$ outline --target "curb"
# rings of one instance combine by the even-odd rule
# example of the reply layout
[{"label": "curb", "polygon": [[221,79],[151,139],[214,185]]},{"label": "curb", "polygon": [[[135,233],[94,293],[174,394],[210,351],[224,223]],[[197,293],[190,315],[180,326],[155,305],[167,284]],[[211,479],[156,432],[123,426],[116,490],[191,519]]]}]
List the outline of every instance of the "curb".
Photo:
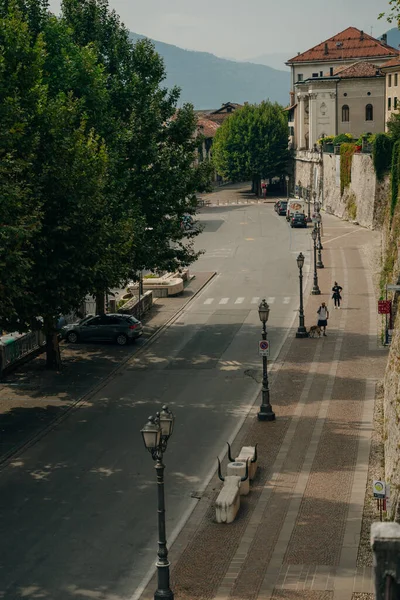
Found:
[{"label": "curb", "polygon": [[7,466],[10,459],[32,446],[43,438],[48,433],[58,426],[67,417],[71,411],[76,410],[84,402],[103,388],[132,358],[141,354],[153,340],[163,332],[180,315],[187,306],[213,279],[217,273],[215,270],[199,289],[182,305],[177,312],[170,317],[167,321],[151,334],[144,344],[133,354],[127,357],[107,375],[105,379],[80,397],[67,407],[65,411],[44,428],[31,436],[26,441],[10,450],[0,457],[0,470]]}]

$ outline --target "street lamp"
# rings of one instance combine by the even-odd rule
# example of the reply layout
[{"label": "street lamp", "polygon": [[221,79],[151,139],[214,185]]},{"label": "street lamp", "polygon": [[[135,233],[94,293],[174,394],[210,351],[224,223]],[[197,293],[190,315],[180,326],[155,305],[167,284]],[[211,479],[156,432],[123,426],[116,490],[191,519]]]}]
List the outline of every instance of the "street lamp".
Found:
[{"label": "street lamp", "polygon": [[298,197],[300,198],[302,197],[301,188],[301,182],[299,179],[298,184]]},{"label": "street lamp", "polygon": [[305,325],[304,317],[303,300],[303,276],[302,271],[304,264],[305,257],[301,252],[297,258],[297,263],[299,270],[300,292],[300,297],[299,320],[299,324],[298,329],[296,333],[296,338],[304,338],[308,336]]},{"label": "street lamp", "polygon": [[158,584],[157,589],[154,594],[154,600],[174,600],[174,595],[170,587],[170,577],[167,542],[166,537],[165,514],[164,475],[165,466],[162,461],[164,453],[167,447],[168,439],[172,435],[174,424],[174,416],[167,406],[163,406],[161,413],[157,413],[155,417],[150,416],[147,423],[141,431],[145,447],[150,452],[153,459],[156,463],[155,466],[157,477],[158,503],[158,559],[156,563]]},{"label": "street lamp", "polygon": [[321,292],[318,285],[317,266],[316,249],[316,244],[317,236],[318,236],[316,227],[314,225],[314,227],[311,234],[313,242],[314,258],[314,280],[313,287],[311,293],[313,295],[319,295],[322,293]]},{"label": "street lamp", "polygon": [[318,252],[317,265],[316,263],[317,268],[324,268],[324,263],[323,265],[321,251],[323,249],[321,241],[320,233],[321,221],[321,216],[319,212],[318,211],[316,215],[317,233],[317,248]]},{"label": "street lamp", "polygon": [[[259,421],[271,421],[275,420],[275,415],[270,404],[269,385],[267,367],[267,356],[263,354],[263,369],[262,392],[262,403],[257,416]],[[262,340],[266,341],[267,337],[266,324],[268,320],[270,309],[265,299],[263,299],[260,304],[258,309],[260,321],[262,322]]]},{"label": "street lamp", "polygon": [[288,175],[286,175],[285,178],[286,184],[287,200],[288,202],[289,200],[289,179],[290,179]]}]

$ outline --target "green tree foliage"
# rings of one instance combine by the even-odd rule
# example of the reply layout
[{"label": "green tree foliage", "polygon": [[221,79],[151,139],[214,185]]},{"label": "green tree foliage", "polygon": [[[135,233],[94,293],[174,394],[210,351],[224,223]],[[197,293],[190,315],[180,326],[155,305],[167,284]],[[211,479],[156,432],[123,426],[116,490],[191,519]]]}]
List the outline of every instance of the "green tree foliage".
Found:
[{"label": "green tree foliage", "polygon": [[42,40],[38,39],[31,45],[28,25],[25,21],[21,11],[16,5],[10,5],[8,12],[0,4],[0,261],[0,314],[4,320],[17,318],[16,305],[26,299],[26,291],[32,264],[31,254],[35,238],[40,231],[41,206],[33,181],[33,165],[40,139],[38,128],[42,113],[46,95],[46,89],[42,82],[42,71],[44,59],[44,50]]},{"label": "green tree foliage", "polygon": [[216,134],[213,147],[213,157],[215,166],[219,174],[233,181],[239,181],[252,180],[257,193],[259,193],[261,178],[270,178],[281,175],[285,172],[287,163],[289,157],[287,119],[279,104],[266,101],[258,105],[245,105],[226,120]]},{"label": "green tree foliage", "polygon": [[400,0],[389,0],[388,5],[389,3],[389,12],[384,12],[379,14],[379,18],[385,18],[390,23],[396,23],[399,28],[400,26]]},{"label": "green tree foliage", "polygon": [[383,133],[379,133],[374,136],[372,147],[372,155],[375,171],[378,179],[380,182],[391,167],[393,146],[393,136]]},{"label": "green tree foliage", "polygon": [[132,46],[127,31],[105,0],[65,0],[61,18],[48,14],[46,0],[0,0],[0,267],[0,321],[7,329],[16,328],[22,331],[37,326],[40,315],[48,339],[47,350],[48,366],[59,367],[60,363],[55,324],[58,316],[77,308],[88,292],[104,297],[105,291],[126,281],[139,269],[177,268],[191,263],[198,256],[193,247],[194,232],[188,235],[181,228],[182,215],[196,211],[195,192],[206,188],[210,179],[210,164],[196,165],[195,117],[191,105],[177,111],[178,89],[167,90],[162,85],[165,75],[163,62],[147,40]]}]

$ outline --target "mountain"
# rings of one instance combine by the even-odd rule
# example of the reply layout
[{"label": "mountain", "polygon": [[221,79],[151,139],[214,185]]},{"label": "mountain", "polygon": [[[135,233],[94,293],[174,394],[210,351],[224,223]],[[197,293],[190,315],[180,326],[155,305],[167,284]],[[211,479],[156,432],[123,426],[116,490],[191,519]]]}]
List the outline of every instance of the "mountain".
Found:
[{"label": "mountain", "polygon": [[400,41],[400,33],[399,29],[395,28],[393,28],[388,31],[387,32],[387,41],[388,45],[389,45],[396,49],[399,49]]},{"label": "mountain", "polygon": [[[246,62],[242,63],[219,58],[209,53],[185,50],[176,46],[157,41],[151,40],[156,50],[164,59],[166,70],[166,87],[177,85],[181,88],[181,103],[190,102],[194,105],[195,109],[207,109],[218,108],[224,103],[228,102],[245,103],[258,103],[266,99],[287,105],[289,98],[290,78],[288,73],[263,65]],[[143,38],[144,36],[131,32],[130,36],[133,42]]]},{"label": "mountain", "polygon": [[290,53],[287,52],[283,53],[277,53],[265,54],[258,56],[254,58],[250,58],[247,62],[264,65],[277,69],[286,71],[287,70],[291,70],[285,64],[286,61],[294,56],[295,56],[296,52]]}]

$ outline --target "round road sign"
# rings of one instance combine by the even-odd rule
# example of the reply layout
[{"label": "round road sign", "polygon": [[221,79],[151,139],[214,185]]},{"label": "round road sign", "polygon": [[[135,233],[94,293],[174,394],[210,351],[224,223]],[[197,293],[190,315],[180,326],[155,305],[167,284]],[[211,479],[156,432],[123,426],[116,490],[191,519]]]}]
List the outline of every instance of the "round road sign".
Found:
[{"label": "round road sign", "polygon": [[265,340],[262,341],[261,340],[259,345],[261,350],[267,350],[269,346],[269,342]]}]

